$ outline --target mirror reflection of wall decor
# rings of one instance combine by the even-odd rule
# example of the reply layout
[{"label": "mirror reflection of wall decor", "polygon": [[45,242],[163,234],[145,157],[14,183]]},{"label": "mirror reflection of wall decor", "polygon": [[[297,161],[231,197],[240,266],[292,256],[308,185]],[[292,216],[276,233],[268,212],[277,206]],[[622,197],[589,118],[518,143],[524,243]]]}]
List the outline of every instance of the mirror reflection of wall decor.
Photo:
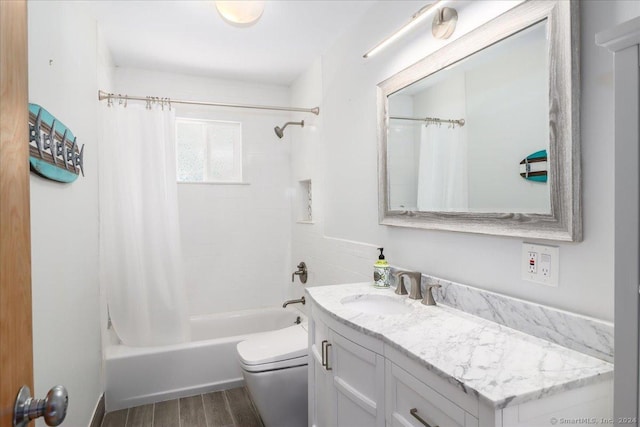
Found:
[{"label": "mirror reflection of wall decor", "polygon": [[380,223],[388,225],[571,241],[581,241],[579,130],[578,7],[575,1],[544,1],[530,0],[498,17],[379,84],[378,89]]}]

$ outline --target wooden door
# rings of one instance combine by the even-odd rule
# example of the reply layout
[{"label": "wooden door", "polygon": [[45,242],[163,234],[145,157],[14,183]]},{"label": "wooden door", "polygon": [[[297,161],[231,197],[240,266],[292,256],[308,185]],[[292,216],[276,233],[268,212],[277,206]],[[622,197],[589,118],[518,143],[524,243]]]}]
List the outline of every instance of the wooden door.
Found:
[{"label": "wooden door", "polygon": [[32,343],[31,267],[29,191],[28,130],[27,8],[25,0],[0,1],[0,427],[12,426],[13,405],[19,388],[26,383],[33,392]]}]

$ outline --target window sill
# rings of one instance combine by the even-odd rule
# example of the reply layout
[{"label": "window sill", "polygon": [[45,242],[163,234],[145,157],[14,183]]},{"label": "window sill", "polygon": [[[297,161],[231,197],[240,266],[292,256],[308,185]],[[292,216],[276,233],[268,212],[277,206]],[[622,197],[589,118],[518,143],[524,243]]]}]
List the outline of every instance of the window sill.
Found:
[{"label": "window sill", "polygon": [[194,182],[178,181],[177,184],[182,185],[182,184],[193,185],[252,185],[248,182],[231,182],[227,181],[215,182]]}]

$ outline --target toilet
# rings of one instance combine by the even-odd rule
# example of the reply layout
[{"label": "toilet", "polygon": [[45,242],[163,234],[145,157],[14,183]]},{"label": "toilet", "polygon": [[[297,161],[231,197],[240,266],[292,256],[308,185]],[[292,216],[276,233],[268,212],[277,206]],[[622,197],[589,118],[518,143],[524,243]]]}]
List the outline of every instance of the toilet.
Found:
[{"label": "toilet", "polygon": [[278,330],[267,332],[239,343],[237,347],[238,358],[247,388],[256,407],[266,427],[299,427],[307,425],[307,395],[308,335],[306,322]]}]

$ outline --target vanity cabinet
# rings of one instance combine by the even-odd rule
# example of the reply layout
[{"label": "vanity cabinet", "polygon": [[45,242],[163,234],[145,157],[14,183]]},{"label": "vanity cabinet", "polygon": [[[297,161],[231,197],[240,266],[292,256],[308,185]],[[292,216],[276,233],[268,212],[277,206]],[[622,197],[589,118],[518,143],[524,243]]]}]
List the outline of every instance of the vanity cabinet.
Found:
[{"label": "vanity cabinet", "polygon": [[379,338],[362,333],[323,311],[312,300],[309,321],[309,344],[311,360],[309,364],[309,427],[425,427],[551,427],[560,423],[576,425],[610,424],[612,404],[612,380],[606,380],[546,396],[542,392],[540,397],[499,409],[454,380],[445,378],[433,372],[420,362]]},{"label": "vanity cabinet", "polygon": [[[309,409],[310,425],[317,427],[344,427],[425,426],[419,421],[420,417],[431,426],[445,426],[478,427],[477,418],[427,385],[392,361],[402,359],[400,353],[387,349],[390,359],[383,357],[385,348],[381,342],[334,321],[323,313],[314,310],[312,304],[312,316],[309,321],[309,344],[313,362],[309,366]],[[443,386],[451,392],[459,391],[462,396],[457,398],[477,410],[476,398],[466,399],[466,395],[441,379],[429,377],[438,386]],[[403,359],[400,364],[406,367],[406,363]],[[417,412],[411,415],[413,408]]]}]

